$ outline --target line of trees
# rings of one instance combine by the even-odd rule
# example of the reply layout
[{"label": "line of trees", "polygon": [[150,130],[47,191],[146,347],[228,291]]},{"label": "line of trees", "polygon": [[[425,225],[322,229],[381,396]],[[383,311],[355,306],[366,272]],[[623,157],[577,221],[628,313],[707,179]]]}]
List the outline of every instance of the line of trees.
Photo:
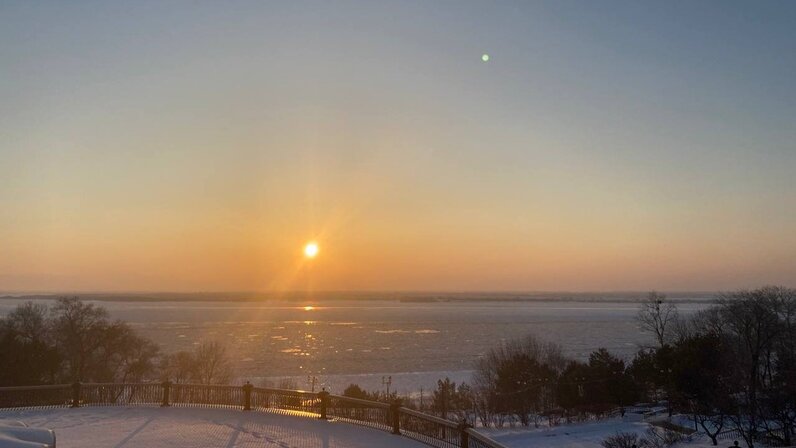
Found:
[{"label": "line of trees", "polygon": [[476,396],[471,386],[465,382],[458,384],[447,378],[437,380],[437,387],[427,396],[420,396],[400,395],[396,392],[374,391],[368,391],[353,383],[344,389],[343,396],[360,399],[390,403],[398,401],[405,407],[441,416],[443,418],[458,421],[464,421],[472,425],[475,423],[475,416],[473,412]]},{"label": "line of trees", "polygon": [[642,403],[665,403],[670,411],[692,415],[695,429],[702,429],[717,446],[717,434],[724,430],[734,430],[751,447],[764,443],[792,446],[796,429],[796,290],[780,287],[766,287],[754,290],[743,290],[722,295],[713,305],[688,318],[680,317],[676,305],[654,291],[641,305],[638,315],[639,325],[653,336],[654,345],[642,347],[629,363],[603,348],[593,351],[585,362],[567,359],[558,345],[530,336],[496,346],[477,362],[472,385],[452,385],[441,380],[434,395],[437,402],[430,409],[445,417],[457,416],[461,419],[478,420],[482,426],[526,425],[598,418],[616,413],[623,415],[627,406]]},{"label": "line of trees", "polygon": [[626,365],[625,361],[603,348],[593,351],[585,362],[567,359],[558,345],[543,341],[533,336],[528,336],[522,339],[511,341],[493,349],[478,361],[473,378],[474,402],[473,412],[483,426],[502,426],[506,424],[539,425],[545,420],[554,425],[562,420],[571,421],[605,416],[614,410],[637,402],[643,398],[642,390],[634,378],[634,365]]},{"label": "line of trees", "polygon": [[76,381],[91,382],[136,382],[160,379],[205,384],[224,384],[231,379],[230,363],[223,345],[212,341],[200,343],[194,351],[164,355],[153,342],[139,335],[125,322],[110,319],[107,310],[103,307],[74,298],[59,298],[52,306],[31,302],[20,305],[0,320],[0,386],[13,386],[67,383]]},{"label": "line of trees", "polygon": [[[789,446],[793,444],[796,427],[796,290],[777,286],[769,286],[753,290],[743,290],[722,295],[714,305],[689,319],[675,318],[667,322],[661,317],[674,306],[665,302],[665,297],[651,296],[639,314],[639,321],[652,323],[644,327],[662,337],[658,339],[658,345],[645,350],[638,356],[645,359],[644,374],[638,377],[645,381],[646,390],[660,392],[680,411],[693,415],[694,421],[717,445],[716,434],[723,429],[734,429],[750,448],[763,442]],[[651,306],[650,302],[657,302],[658,307]]]}]

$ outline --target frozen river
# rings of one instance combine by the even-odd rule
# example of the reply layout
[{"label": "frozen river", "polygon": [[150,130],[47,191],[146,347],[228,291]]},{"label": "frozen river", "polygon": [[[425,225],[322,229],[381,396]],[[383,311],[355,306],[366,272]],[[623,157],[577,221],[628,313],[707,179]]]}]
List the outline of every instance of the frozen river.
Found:
[{"label": "frozen river", "polygon": [[[310,374],[320,377],[322,382],[334,383],[336,390],[350,380],[376,388],[383,374],[395,374],[395,389],[414,389],[419,385],[433,383],[441,372],[449,373],[457,380],[464,380],[478,357],[502,341],[532,333],[561,345],[568,356],[582,359],[599,346],[629,358],[649,338],[639,328],[634,318],[638,308],[638,303],[616,302],[587,302],[521,301],[402,302],[397,300],[353,300],[308,301],[302,302],[207,302],[96,302],[108,308],[112,316],[128,322],[144,335],[158,343],[164,351],[189,350],[202,339],[222,340],[228,347],[241,378],[292,376],[305,379]],[[706,305],[688,303],[679,305],[681,314],[689,314]],[[0,313],[8,312],[19,300],[5,299],[0,302]]]}]

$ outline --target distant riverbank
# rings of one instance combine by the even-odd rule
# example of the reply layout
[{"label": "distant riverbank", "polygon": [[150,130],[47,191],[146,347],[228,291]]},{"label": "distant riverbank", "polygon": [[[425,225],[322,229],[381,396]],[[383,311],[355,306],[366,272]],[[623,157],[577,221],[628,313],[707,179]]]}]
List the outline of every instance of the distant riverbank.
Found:
[{"label": "distant riverbank", "polygon": [[[350,291],[264,293],[260,292],[210,292],[188,293],[163,292],[129,293],[75,292],[53,293],[0,293],[0,300],[50,300],[62,296],[77,297],[83,300],[110,302],[213,302],[217,301],[234,302],[279,302],[336,301],[361,301],[384,300],[408,303],[457,302],[489,301],[494,302],[580,302],[631,303],[641,302],[649,291],[591,292],[431,292],[394,291],[372,292]],[[713,291],[676,291],[663,293],[672,301],[678,303],[709,303],[716,299],[720,293]]]}]

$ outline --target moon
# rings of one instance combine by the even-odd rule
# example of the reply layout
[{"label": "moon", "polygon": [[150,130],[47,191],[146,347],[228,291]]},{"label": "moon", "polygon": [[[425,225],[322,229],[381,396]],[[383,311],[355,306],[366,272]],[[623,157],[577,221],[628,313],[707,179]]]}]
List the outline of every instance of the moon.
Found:
[{"label": "moon", "polygon": [[486,54],[486,53],[481,56],[481,60],[484,62],[488,62],[490,59],[490,58],[489,54]]}]

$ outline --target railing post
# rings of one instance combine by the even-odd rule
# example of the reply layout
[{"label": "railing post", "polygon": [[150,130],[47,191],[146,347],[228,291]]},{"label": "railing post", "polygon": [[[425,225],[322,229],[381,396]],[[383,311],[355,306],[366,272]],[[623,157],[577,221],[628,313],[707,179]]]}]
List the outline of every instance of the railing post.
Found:
[{"label": "railing post", "polygon": [[458,428],[460,435],[460,448],[469,448],[469,432],[467,431],[471,426],[464,420],[459,424]]},{"label": "railing post", "polygon": [[243,386],[244,399],[243,410],[246,411],[251,411],[251,396],[253,388],[252,384],[247,381]]},{"label": "railing post", "polygon": [[320,399],[320,415],[319,419],[327,420],[327,415],[330,398],[330,394],[324,389],[317,394]]},{"label": "railing post", "polygon": [[166,407],[170,406],[170,389],[172,384],[168,379],[161,384],[162,388],[162,401],[161,405],[162,407]]},{"label": "railing post", "polygon": [[398,399],[396,399],[391,402],[390,407],[390,414],[392,426],[392,434],[400,435],[400,413],[401,401]]},{"label": "railing post", "polygon": [[81,387],[82,389],[81,382],[77,381],[72,384],[72,403],[71,407],[74,408],[80,407],[81,397]]}]

